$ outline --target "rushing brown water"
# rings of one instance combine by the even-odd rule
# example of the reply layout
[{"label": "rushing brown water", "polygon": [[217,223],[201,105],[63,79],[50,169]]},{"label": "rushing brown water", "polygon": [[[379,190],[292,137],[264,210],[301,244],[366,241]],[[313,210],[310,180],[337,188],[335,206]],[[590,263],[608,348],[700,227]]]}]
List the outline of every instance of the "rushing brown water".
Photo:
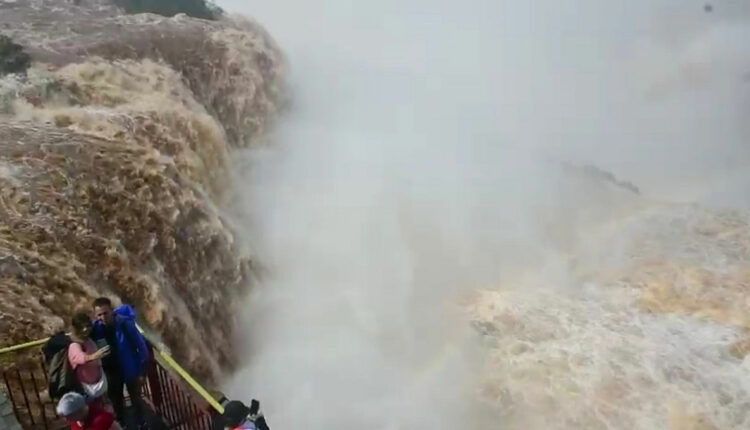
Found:
[{"label": "rushing brown water", "polygon": [[75,307],[87,307],[90,298],[104,293],[134,304],[145,322],[172,348],[177,357],[202,376],[214,377],[237,362],[230,346],[233,329],[233,301],[249,287],[252,261],[238,250],[232,230],[220,213],[232,149],[246,146],[265,130],[281,102],[282,58],[265,31],[252,22],[232,20],[206,21],[180,16],[169,18],[153,15],[125,15],[106,1],[33,1],[0,1],[0,32],[21,45],[32,56],[33,64],[25,75],[8,75],[0,79],[0,314],[3,345],[35,339],[63,327]]}]

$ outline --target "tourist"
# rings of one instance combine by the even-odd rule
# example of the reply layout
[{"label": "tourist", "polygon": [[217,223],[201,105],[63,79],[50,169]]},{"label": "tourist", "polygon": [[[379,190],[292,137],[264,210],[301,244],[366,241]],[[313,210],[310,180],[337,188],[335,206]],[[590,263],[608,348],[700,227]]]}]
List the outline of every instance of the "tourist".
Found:
[{"label": "tourist", "polygon": [[102,369],[101,358],[107,356],[110,352],[109,345],[99,349],[90,337],[92,330],[92,321],[87,313],[76,313],[72,320],[72,330],[70,334],[71,342],[68,348],[68,359],[71,367],[75,372],[76,378],[82,387],[89,403],[98,401],[103,406],[108,405],[107,396],[107,379]]},{"label": "tourist", "polygon": [[60,400],[57,405],[56,411],[58,415],[64,418],[72,430],[122,430],[122,427],[116,422],[113,414],[96,403],[87,405],[84,396],[78,393],[71,392],[64,395]]},{"label": "tourist", "polygon": [[252,399],[250,408],[240,401],[231,401],[227,402],[223,405],[224,411],[221,418],[225,430],[270,430],[261,411],[259,402]]},{"label": "tourist", "polygon": [[113,310],[112,302],[107,297],[100,297],[93,302],[95,320],[92,337],[99,347],[107,345],[111,348],[111,353],[102,359],[103,368],[107,378],[109,387],[108,394],[118,420],[123,424],[124,416],[124,401],[123,386],[127,387],[139,429],[146,429],[144,407],[141,391],[149,355],[147,344],[135,325],[135,313],[132,307],[125,304]]}]

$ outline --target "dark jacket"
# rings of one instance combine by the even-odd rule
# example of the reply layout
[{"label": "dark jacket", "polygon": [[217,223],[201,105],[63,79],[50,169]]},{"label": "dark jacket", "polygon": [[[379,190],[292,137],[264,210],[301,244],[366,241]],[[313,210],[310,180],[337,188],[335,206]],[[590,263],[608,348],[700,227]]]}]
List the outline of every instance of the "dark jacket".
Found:
[{"label": "dark jacket", "polygon": [[[116,344],[111,346],[115,354],[118,367],[123,380],[127,383],[141,376],[145,371],[149,356],[148,348],[145,340],[136,327],[135,322],[135,311],[128,305],[122,305],[114,310],[113,314],[115,331],[115,340]],[[95,321],[91,337],[96,342],[106,338],[105,325],[100,321]]]}]

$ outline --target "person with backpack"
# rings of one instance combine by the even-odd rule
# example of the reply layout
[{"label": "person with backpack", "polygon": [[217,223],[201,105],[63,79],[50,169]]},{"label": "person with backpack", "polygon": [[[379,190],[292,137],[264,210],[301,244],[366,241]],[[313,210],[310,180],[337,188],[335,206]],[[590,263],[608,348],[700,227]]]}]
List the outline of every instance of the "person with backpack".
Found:
[{"label": "person with backpack", "polygon": [[86,400],[83,395],[73,392],[69,392],[62,396],[57,405],[56,411],[59,416],[65,419],[71,430],[122,430],[122,427],[116,422],[113,414],[105,409],[101,406],[95,403],[87,405]]},{"label": "person with backpack", "polygon": [[92,323],[88,314],[79,311],[72,319],[71,343],[68,347],[68,360],[87,398],[88,403],[97,402],[106,407],[109,403],[106,396],[108,387],[107,380],[102,368],[101,359],[110,354],[110,345],[99,349],[90,337],[92,330]]},{"label": "person with backpack", "polygon": [[135,324],[135,311],[130,305],[123,305],[113,309],[112,303],[107,297],[99,297],[93,303],[95,320],[91,337],[101,349],[105,346],[110,346],[110,354],[102,359],[103,369],[108,381],[108,396],[113,405],[116,417],[122,424],[124,417],[124,399],[123,386],[127,387],[139,429],[146,429],[144,410],[144,405],[141,392],[143,376],[146,370],[149,357],[149,351],[145,340],[138,330]]},{"label": "person with backpack", "polygon": [[47,372],[48,386],[48,395],[53,401],[57,401],[64,395],[70,392],[76,392],[81,394],[84,392],[68,359],[68,348],[71,343],[70,337],[64,332],[58,332],[52,336],[43,346],[42,351]]}]

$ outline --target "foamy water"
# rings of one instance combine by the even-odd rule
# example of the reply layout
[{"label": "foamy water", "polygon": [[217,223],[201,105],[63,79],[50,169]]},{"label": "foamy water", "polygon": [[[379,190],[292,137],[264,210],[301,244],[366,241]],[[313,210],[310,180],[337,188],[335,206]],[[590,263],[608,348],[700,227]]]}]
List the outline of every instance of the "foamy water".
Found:
[{"label": "foamy water", "polygon": [[[487,368],[486,393],[508,419],[505,428],[549,427],[553,428],[732,429],[746,428],[750,414],[750,381],[746,360],[731,353],[735,344],[747,337],[747,319],[738,309],[746,307],[746,277],[717,279],[697,285],[690,278],[699,272],[714,277],[747,265],[747,251],[737,252],[737,246],[744,247],[748,238],[713,240],[700,233],[713,224],[716,233],[730,233],[735,222],[747,226],[747,215],[707,212],[695,207],[663,206],[641,212],[618,224],[590,233],[585,248],[573,254],[574,263],[568,262],[572,280],[562,289],[556,280],[533,274],[497,292],[484,291],[470,308],[475,326],[484,334],[493,358]],[[725,220],[724,229],[716,227],[719,220]]]},{"label": "foamy water", "polygon": [[26,74],[0,78],[0,259],[5,262],[0,272],[0,314],[4,315],[2,343],[21,343],[64,328],[72,309],[87,308],[93,297],[105,294],[133,305],[145,326],[162,338],[180,362],[208,384],[239,361],[230,347],[233,319],[232,304],[250,285],[250,259],[238,252],[233,234],[219,210],[226,187],[230,149],[247,145],[273,118],[283,90],[283,61],[264,31],[256,25],[242,21],[204,21],[181,16],[167,18],[149,14],[124,15],[108,2],[38,0],[1,4],[0,28],[31,55],[32,63]]}]

